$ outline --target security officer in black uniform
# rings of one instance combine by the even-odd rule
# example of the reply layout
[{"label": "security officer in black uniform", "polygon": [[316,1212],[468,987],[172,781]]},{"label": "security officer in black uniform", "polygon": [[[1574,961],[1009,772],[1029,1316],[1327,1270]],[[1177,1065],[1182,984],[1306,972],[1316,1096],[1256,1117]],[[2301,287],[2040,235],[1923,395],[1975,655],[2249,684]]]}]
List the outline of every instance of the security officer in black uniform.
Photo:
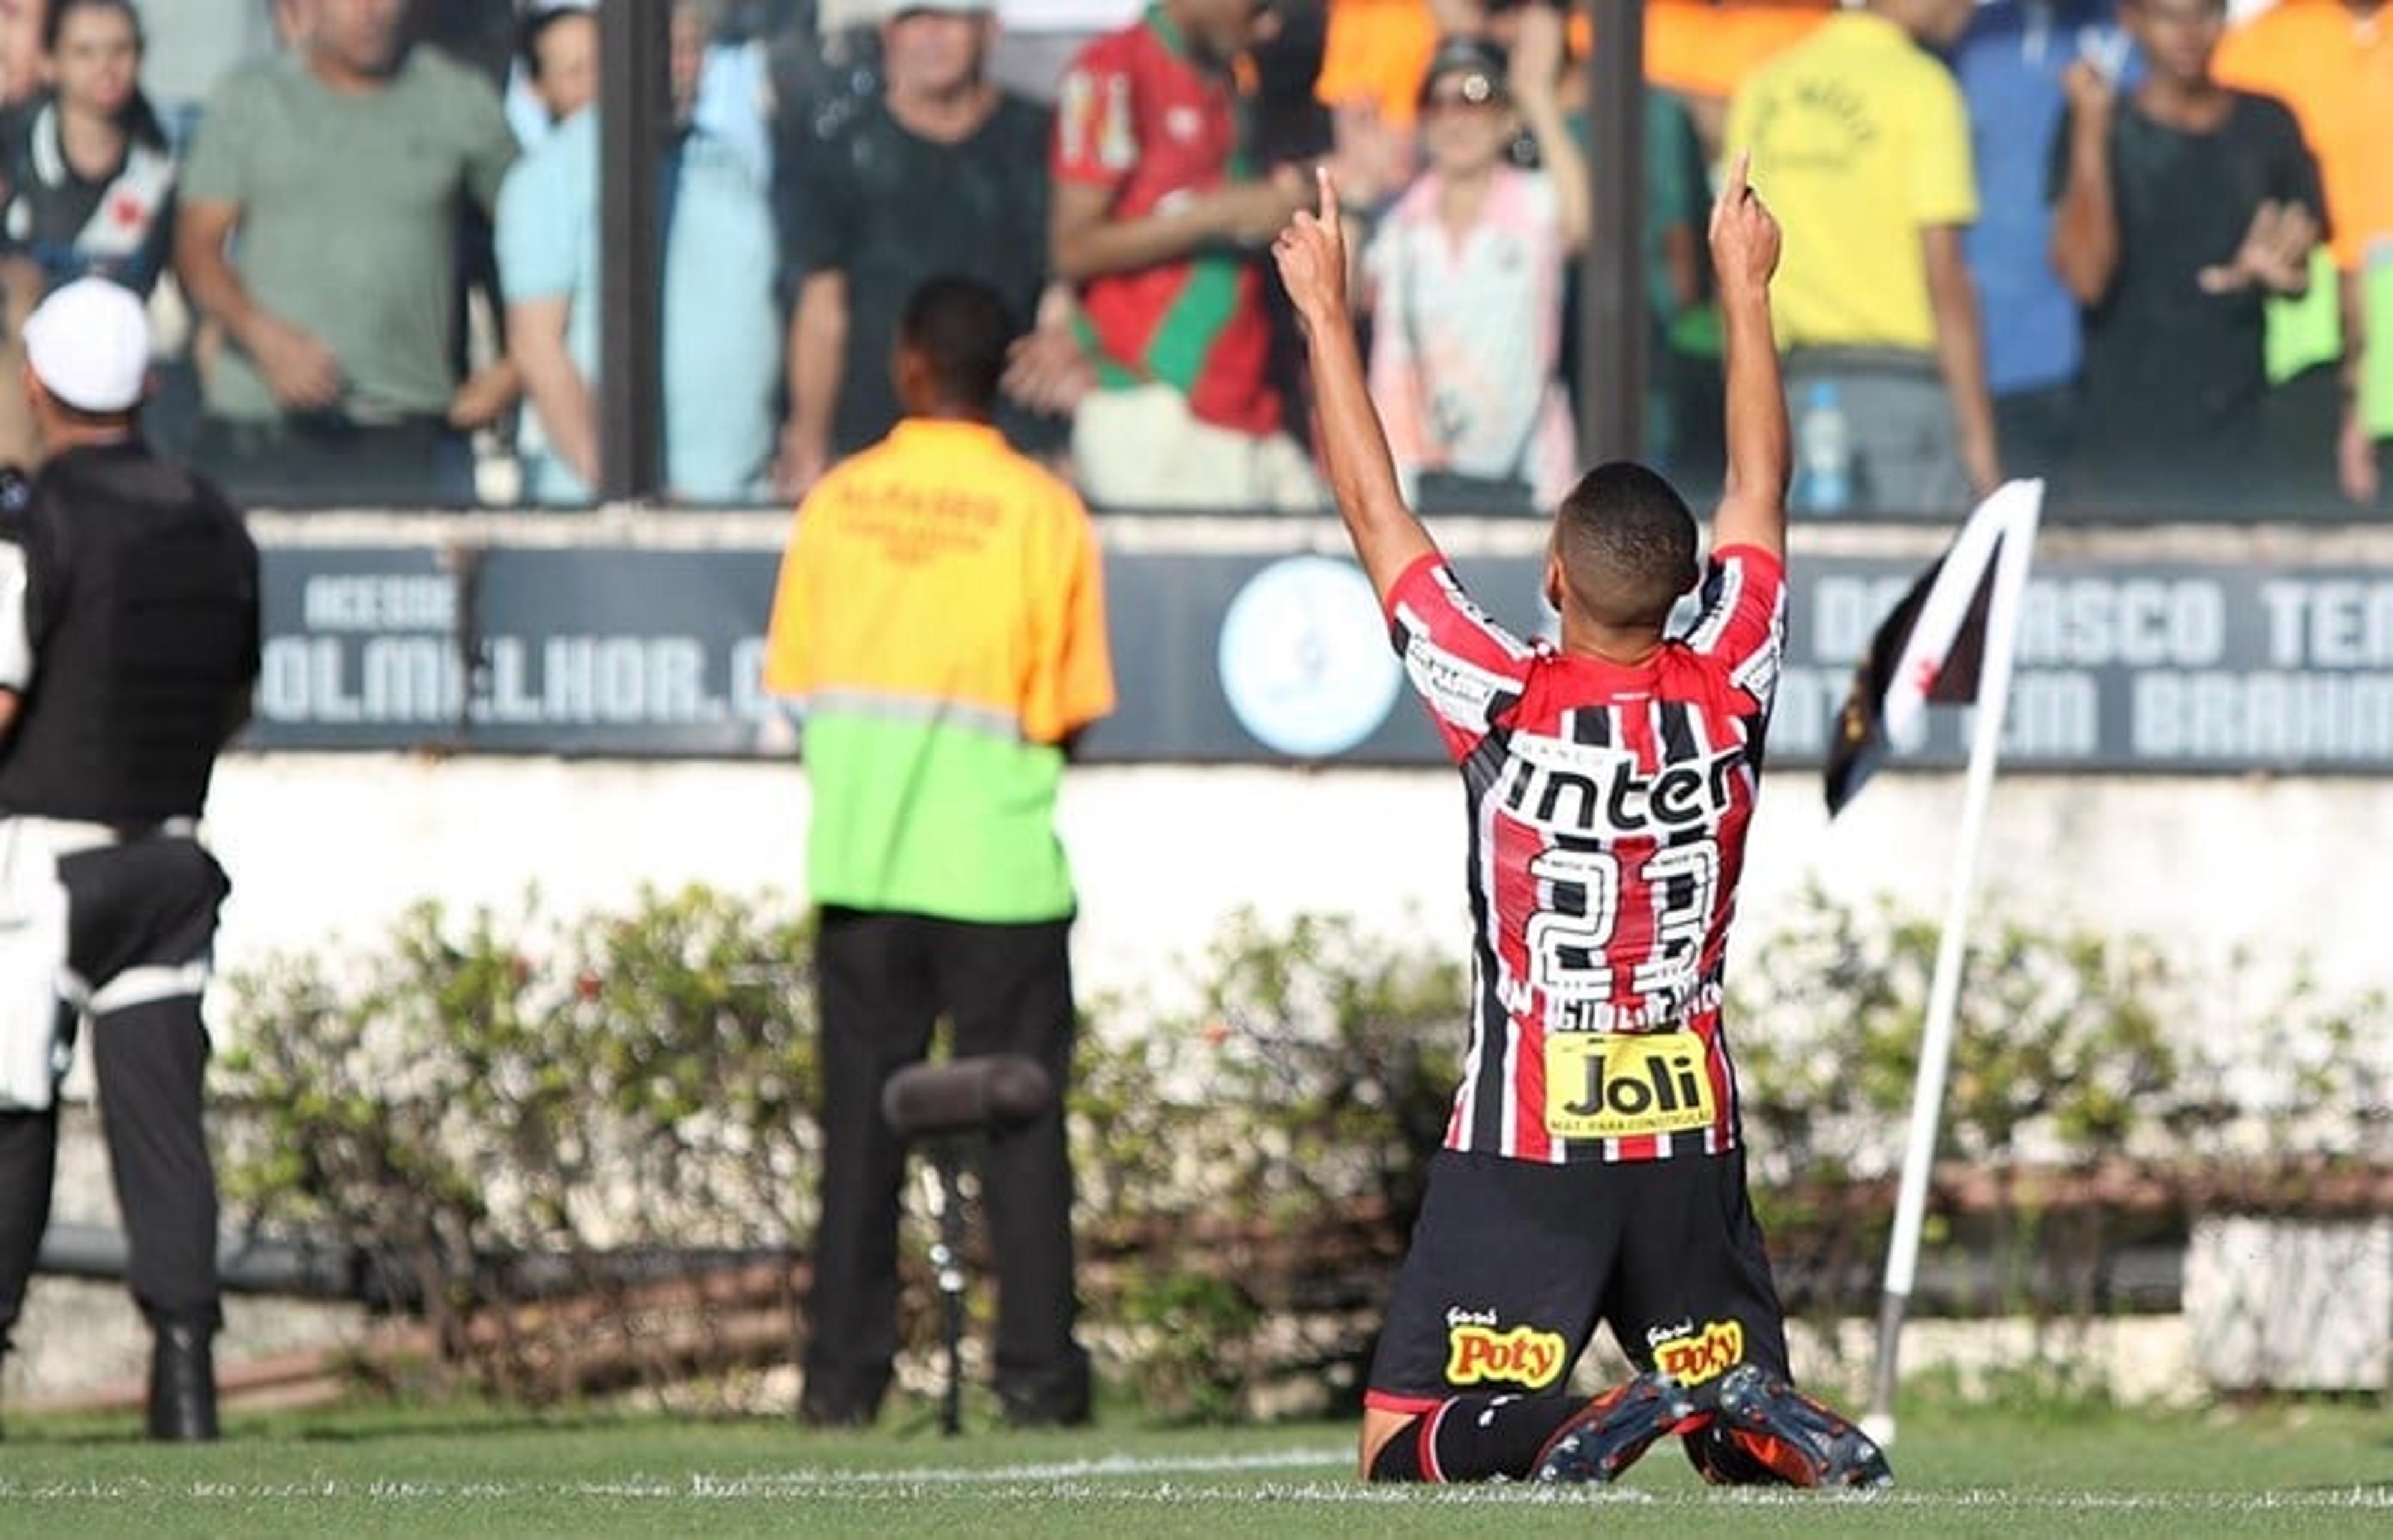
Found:
[{"label": "security officer in black uniform", "polygon": [[[148,1424],[152,1438],[203,1441],[218,1431],[210,1341],[222,1323],[216,1260],[217,1198],[203,1123],[203,1073],[210,1050],[200,1007],[226,875],[194,834],[217,752],[245,718],[259,659],[257,554],[238,513],[216,489],[150,451],[137,432],[150,344],[142,304],[124,289],[92,278],[61,286],[25,324],[26,388],[46,458],[36,476],[0,499],[0,852],[46,878],[52,863],[64,897],[64,968],[55,968],[59,1040],[70,1044],[78,1018],[89,1021],[102,1120],[130,1249],[129,1287],[155,1334]],[[48,1086],[0,1088],[0,1349],[19,1315],[48,1217],[57,1132],[55,1072]]]}]

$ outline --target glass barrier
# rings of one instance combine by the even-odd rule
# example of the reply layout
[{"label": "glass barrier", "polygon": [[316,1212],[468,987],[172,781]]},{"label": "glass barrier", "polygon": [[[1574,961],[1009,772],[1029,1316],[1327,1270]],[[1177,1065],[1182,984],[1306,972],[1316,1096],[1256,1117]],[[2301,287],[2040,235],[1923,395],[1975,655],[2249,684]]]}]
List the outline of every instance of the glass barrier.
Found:
[{"label": "glass barrier", "polygon": [[[1022,334],[996,411],[1006,434],[1109,510],[1320,508],[1300,346],[1265,251],[1319,161],[1335,168],[1352,223],[1372,382],[1408,486],[1432,511],[1533,513],[1571,483],[1586,357],[1576,310],[1585,202],[1560,189],[1612,155],[1587,129],[1584,28],[1531,0],[674,0],[676,135],[663,176],[662,504],[783,504],[898,418],[891,354],[908,294],[935,273],[966,273],[995,288]],[[1947,516],[1994,476],[2047,476],[2053,518],[2344,516],[2385,502],[2393,373],[2355,324],[2393,281],[2392,95],[2356,85],[2386,45],[2310,7],[2197,7],[2161,91],[2112,6],[2089,0],[1952,8],[1950,36],[1812,4],[1657,3],[1646,7],[1644,452],[1704,502],[1721,478],[1720,353],[1703,235],[1712,170],[1742,149],[1789,233],[1776,294],[1796,436],[1798,517]],[[137,14],[118,1],[22,0],[0,46],[10,199],[0,253],[10,319],[64,273],[98,268],[151,290],[163,348],[150,428],[255,505],[571,505],[588,501],[595,452],[597,155],[582,71],[597,20],[571,0],[537,29],[556,71],[528,67],[529,17],[511,0],[151,0],[137,110],[86,57]],[[120,125],[120,166],[59,165],[59,117]],[[24,454],[23,424],[0,413],[0,454]]]}]

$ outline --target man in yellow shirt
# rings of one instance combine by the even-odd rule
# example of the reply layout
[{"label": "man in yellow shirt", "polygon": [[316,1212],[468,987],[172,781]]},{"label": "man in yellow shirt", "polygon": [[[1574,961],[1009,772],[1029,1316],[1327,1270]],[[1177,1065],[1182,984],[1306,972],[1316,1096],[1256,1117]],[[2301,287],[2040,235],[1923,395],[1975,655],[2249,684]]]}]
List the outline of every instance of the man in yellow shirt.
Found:
[{"label": "man in yellow shirt", "polygon": [[[801,700],[813,805],[806,873],[818,915],[816,963],[823,1074],[823,1175],[800,1417],[817,1426],[870,1423],[888,1388],[896,1342],[896,1231],[904,1150],[882,1116],[883,1088],[895,1072],[925,1057],[936,1019],[948,1019],[955,1058],[1016,1053],[1038,1061],[1060,1090],[1071,1063],[1075,1019],[1066,936],[1077,901],[1053,814],[1068,742],[1114,706],[1097,551],[1088,512],[1071,489],[1007,446],[991,421],[1015,327],[994,291],[974,280],[937,277],[914,291],[901,320],[895,368],[904,418],[884,439],[833,467],[802,503],[779,575],[763,671],[766,689]],[[1089,1359],[1075,1338],[1070,1176],[1060,1105],[988,1139],[979,1168],[1000,1287],[992,1377],[1008,1419],[1018,1425],[1082,1423],[1090,1413]]]},{"label": "man in yellow shirt", "polygon": [[1786,233],[1776,314],[1800,444],[1796,508],[1819,515],[1867,506],[1914,514],[1955,512],[2001,479],[1973,282],[1962,254],[1962,234],[1978,212],[1966,108],[1951,72],[1927,49],[1950,46],[1969,21],[1973,0],[1873,0],[1864,8],[1838,13],[1753,74],[1733,98],[1724,148],[1729,158],[1749,151],[1754,183],[1780,212]]}]

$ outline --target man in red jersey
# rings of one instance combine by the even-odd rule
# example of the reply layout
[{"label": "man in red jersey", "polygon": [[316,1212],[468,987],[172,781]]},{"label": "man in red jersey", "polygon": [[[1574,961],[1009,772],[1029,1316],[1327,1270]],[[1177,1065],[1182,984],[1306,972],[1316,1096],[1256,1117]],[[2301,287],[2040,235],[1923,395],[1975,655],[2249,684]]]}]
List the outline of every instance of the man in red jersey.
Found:
[{"label": "man in red jersey", "polygon": [[[1361,1471],[1371,1481],[1611,1481],[1663,1433],[1680,1433],[1695,1468],[1712,1481],[1882,1485],[1892,1481],[1882,1454],[1856,1427],[1791,1388],[1781,1307],[1746,1192],[1733,1067],[1720,1033],[1723,956],[1782,654],[1788,432],[1768,298],[1781,236],[1738,164],[1714,210],[1709,231],[1726,329],[1728,475],[1708,563],[1698,568],[1695,519],[1666,479],[1632,462],[1596,467],[1563,500],[1554,517],[1545,588],[1561,619],[1560,646],[1511,636],[1473,605],[1401,496],[1354,343],[1333,187],[1320,176],[1318,213],[1301,213],[1275,247],[1279,270],[1308,333],[1331,489],[1411,677],[1467,783],[1473,943],[1471,1040],[1452,1116],[1371,1371],[1361,1442]],[[1599,1318],[1641,1371],[1635,1379],[1589,1402],[1563,1389]],[[1675,602],[1700,583],[1697,613],[1683,635],[1665,633]]]},{"label": "man in red jersey", "polygon": [[1283,400],[1270,382],[1271,324],[1264,304],[1261,251],[1312,194],[1292,169],[1263,178],[1252,175],[1239,139],[1232,66],[1252,39],[1255,0],[1155,0],[1136,24],[1093,40],[1076,59],[1058,87],[1053,159],[1052,269],[1077,286],[1085,334],[1098,361],[1098,385],[1076,408],[1072,450],[1081,489],[1095,505],[1156,509],[1316,509],[1321,494],[1308,460],[1285,429]]}]

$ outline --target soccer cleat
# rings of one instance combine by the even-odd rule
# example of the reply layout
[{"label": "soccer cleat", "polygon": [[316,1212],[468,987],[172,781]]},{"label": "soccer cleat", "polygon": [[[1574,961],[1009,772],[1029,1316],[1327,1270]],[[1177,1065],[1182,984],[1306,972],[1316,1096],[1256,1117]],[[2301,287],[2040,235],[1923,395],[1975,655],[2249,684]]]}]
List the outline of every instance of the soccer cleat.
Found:
[{"label": "soccer cleat", "polygon": [[1655,1441],[1700,1418],[1699,1407],[1669,1375],[1650,1370],[1590,1402],[1559,1429],[1539,1453],[1531,1478],[1541,1482],[1610,1483],[1635,1462]]},{"label": "soccer cleat", "polygon": [[1799,1487],[1840,1486],[1890,1487],[1894,1479],[1883,1451],[1861,1429],[1832,1410],[1768,1375],[1760,1366],[1747,1362],[1730,1370],[1716,1386],[1714,1421],[1700,1447],[1691,1445],[1690,1454],[1707,1481],[1733,1482],[1773,1480]]}]

